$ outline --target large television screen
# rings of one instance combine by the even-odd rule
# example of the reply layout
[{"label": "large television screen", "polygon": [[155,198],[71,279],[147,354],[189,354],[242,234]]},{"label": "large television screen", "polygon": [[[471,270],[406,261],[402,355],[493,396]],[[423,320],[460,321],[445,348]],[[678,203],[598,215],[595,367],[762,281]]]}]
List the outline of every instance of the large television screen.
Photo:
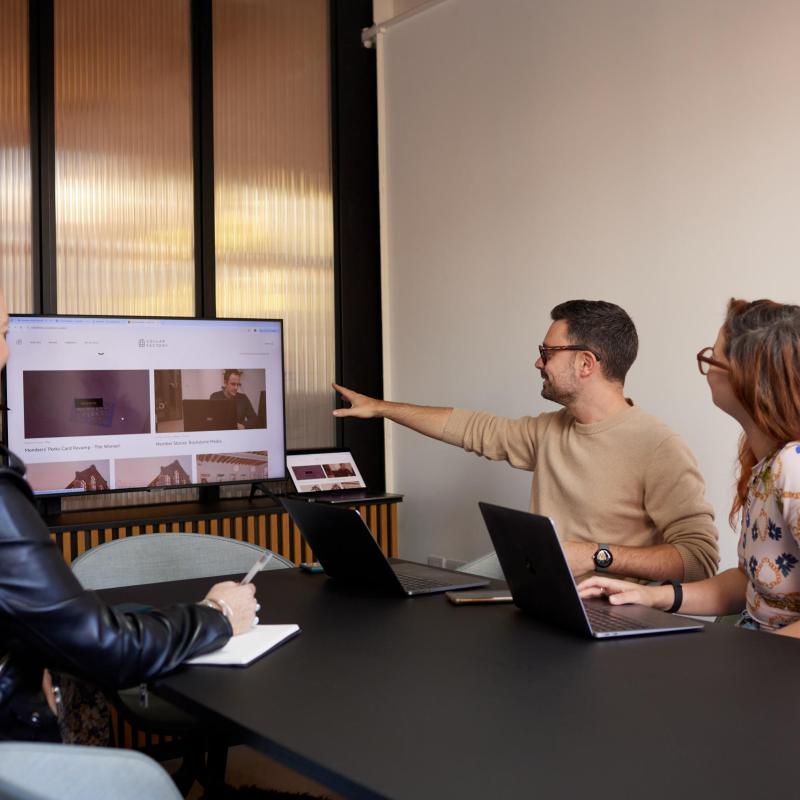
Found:
[{"label": "large television screen", "polygon": [[7,446],[27,463],[27,478],[36,494],[48,495],[248,482],[285,478],[285,441],[282,321],[278,320],[121,318],[11,315],[7,339],[10,352],[4,383],[6,412],[4,434]]}]

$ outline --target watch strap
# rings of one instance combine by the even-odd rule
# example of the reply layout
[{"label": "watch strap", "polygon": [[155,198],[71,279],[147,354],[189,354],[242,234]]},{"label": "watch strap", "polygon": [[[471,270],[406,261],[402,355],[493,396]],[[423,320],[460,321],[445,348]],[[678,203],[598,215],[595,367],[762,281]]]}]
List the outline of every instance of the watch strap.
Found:
[{"label": "watch strap", "polygon": [[672,606],[667,611],[667,613],[675,613],[680,609],[683,599],[683,592],[682,585],[679,581],[672,579],[662,581],[662,585],[672,585],[674,592],[674,600]]}]

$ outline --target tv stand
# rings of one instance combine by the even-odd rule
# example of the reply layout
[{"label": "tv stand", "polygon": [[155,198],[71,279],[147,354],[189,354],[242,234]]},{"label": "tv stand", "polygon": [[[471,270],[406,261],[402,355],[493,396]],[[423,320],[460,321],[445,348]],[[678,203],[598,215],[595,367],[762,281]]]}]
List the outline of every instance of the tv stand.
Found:
[{"label": "tv stand", "polygon": [[250,494],[248,499],[251,501],[257,496],[259,492],[264,496],[274,500],[276,499],[276,494],[270,490],[267,482],[263,481],[256,481],[251,484]]},{"label": "tv stand", "polygon": [[[250,499],[246,497],[164,504],[65,511],[44,518],[64,558],[69,563],[86,550],[109,541],[129,536],[167,532],[219,535],[246,541],[271,550],[295,562],[314,561],[313,555],[287,514],[274,498],[253,495]],[[398,556],[398,531],[397,510],[403,495],[386,494],[353,503],[367,523],[385,554],[390,557]]]},{"label": "tv stand", "polygon": [[61,514],[61,496],[52,497],[48,496],[34,498],[37,510],[42,517],[46,520],[57,517]]},{"label": "tv stand", "polygon": [[198,502],[203,505],[216,505],[220,500],[220,489],[219,485],[200,484],[198,488]]}]

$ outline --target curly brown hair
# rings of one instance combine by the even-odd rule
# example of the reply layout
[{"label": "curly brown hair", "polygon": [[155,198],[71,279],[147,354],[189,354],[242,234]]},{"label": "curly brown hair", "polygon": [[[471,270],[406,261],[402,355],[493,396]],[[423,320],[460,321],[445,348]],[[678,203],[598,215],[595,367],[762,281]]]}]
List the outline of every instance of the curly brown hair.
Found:
[{"label": "curly brown hair", "polygon": [[[725,355],[729,363],[729,377],[733,393],[761,431],[782,446],[789,442],[800,441],[800,306],[784,304],[764,299],[749,302],[732,298],[729,302],[723,329]],[[739,441],[737,487],[729,518],[732,526],[744,505],[752,470],[757,460],[744,433]]]}]

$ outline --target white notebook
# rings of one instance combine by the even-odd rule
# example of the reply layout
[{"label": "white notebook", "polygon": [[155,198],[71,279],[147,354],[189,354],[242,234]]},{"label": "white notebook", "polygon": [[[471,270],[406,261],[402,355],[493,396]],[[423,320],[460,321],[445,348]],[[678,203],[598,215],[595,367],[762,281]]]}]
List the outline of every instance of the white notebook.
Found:
[{"label": "white notebook", "polygon": [[221,648],[215,651],[189,659],[184,663],[202,665],[222,665],[245,666],[286,640],[298,634],[301,630],[297,624],[277,624],[275,625],[259,625],[244,633],[233,637]]}]

